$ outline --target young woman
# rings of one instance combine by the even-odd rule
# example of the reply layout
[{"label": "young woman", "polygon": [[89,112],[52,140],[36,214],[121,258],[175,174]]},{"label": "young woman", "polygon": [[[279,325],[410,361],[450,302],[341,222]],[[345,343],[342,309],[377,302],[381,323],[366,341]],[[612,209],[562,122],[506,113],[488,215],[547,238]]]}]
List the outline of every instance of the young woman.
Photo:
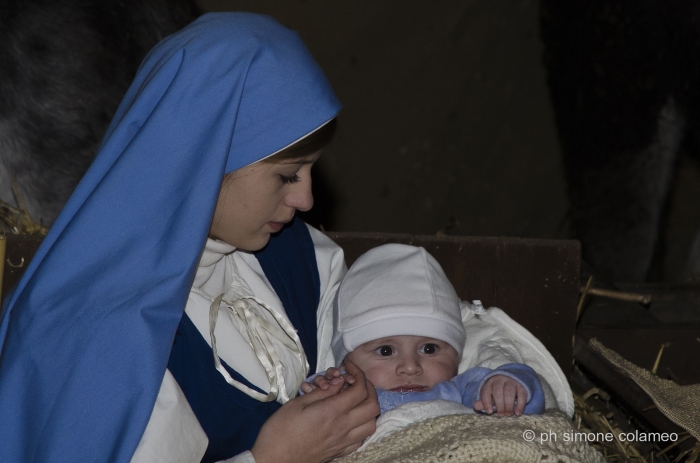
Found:
[{"label": "young woman", "polygon": [[373,430],[378,409],[376,395],[359,370],[353,369],[357,385],[339,395],[339,387],[295,398],[295,392],[309,370],[315,370],[317,339],[326,339],[331,333],[317,333],[316,326],[333,324],[316,319],[317,309],[331,304],[336,285],[346,270],[341,250],[321,234],[294,217],[294,212],[311,208],[310,169],[334,130],[334,119],[340,107],[326,79],[297,35],[269,18],[250,14],[219,13],[206,15],[178,33],[164,40],[149,54],[115,116],[95,160],[50,231],[17,287],[6,298],[0,330],[0,462],[131,461],[193,461],[321,462],[354,450]]}]

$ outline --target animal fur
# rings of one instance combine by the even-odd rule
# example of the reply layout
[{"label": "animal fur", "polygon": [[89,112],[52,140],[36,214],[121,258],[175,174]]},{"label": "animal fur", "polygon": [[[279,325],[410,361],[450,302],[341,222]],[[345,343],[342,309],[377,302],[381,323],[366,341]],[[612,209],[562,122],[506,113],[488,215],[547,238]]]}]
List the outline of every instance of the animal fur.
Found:
[{"label": "animal fur", "polygon": [[11,182],[15,180],[22,200],[33,220],[46,226],[51,225],[93,159],[103,135],[123,95],[126,91],[143,57],[158,41],[189,23],[199,14],[194,0],[0,0],[0,199],[17,208],[18,202]]},{"label": "animal fur", "polygon": [[638,281],[663,279],[658,263],[663,259],[662,235],[669,194],[673,188],[674,172],[679,154],[684,149],[696,156],[700,153],[696,127],[700,127],[700,67],[696,64],[700,51],[700,2],[696,0],[669,2],[658,0],[542,0],[541,28],[545,49],[545,63],[566,170],[571,208],[570,215],[574,238],[581,239],[584,258],[598,274],[612,281]]}]

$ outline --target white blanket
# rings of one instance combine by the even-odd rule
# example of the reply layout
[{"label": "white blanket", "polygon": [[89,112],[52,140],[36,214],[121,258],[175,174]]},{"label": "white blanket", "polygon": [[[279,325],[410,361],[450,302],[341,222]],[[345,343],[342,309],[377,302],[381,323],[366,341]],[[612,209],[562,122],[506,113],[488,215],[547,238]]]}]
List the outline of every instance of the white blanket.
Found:
[{"label": "white blanket", "polygon": [[571,417],[574,412],[574,402],[572,393],[565,375],[545,346],[526,329],[512,319],[501,309],[494,307],[479,315],[475,314],[473,305],[467,301],[462,302],[462,321],[465,327],[467,339],[459,368],[460,373],[475,366],[494,368],[507,363],[523,363],[534,369],[539,375],[545,394],[546,408],[558,408]]}]

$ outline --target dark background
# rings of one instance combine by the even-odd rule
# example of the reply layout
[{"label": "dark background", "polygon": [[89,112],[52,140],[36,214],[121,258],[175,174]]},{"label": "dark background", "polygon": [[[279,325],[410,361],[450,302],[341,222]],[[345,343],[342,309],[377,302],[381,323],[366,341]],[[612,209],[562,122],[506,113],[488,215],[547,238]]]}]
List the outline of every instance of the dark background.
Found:
[{"label": "dark background", "polygon": [[[343,104],[337,136],[314,170],[315,208],[303,218],[326,231],[580,239],[584,260],[600,282],[700,282],[700,0],[383,0],[360,2],[344,0],[0,0],[0,91],[0,200],[20,209],[20,198],[34,221],[49,228],[98,149],[105,128],[148,49],[205,11],[249,11],[269,14],[300,34],[330,79]],[[7,221],[5,207],[0,202],[0,217]]]},{"label": "dark background", "polygon": [[[385,0],[373,2],[305,0],[199,0],[203,11],[251,11],[269,14],[300,33],[329,78],[343,104],[337,138],[325,152],[315,171],[316,207],[310,221],[328,230],[396,232],[400,233],[567,238],[572,236],[562,156],[543,62],[544,48],[540,33],[540,3],[534,0],[456,1]],[[681,153],[662,233],[666,251],[661,263],[666,281],[681,281],[688,249],[700,223],[700,165],[694,157]]]}]

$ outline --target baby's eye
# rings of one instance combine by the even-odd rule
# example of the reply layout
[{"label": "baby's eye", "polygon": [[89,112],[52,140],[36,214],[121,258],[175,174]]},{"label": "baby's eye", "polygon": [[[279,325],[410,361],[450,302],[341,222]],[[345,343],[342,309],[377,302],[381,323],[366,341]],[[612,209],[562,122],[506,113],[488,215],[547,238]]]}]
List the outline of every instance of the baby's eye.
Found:
[{"label": "baby's eye", "polygon": [[421,349],[421,353],[426,354],[434,354],[440,349],[437,345],[432,343],[428,343],[428,344],[423,345]]},{"label": "baby's eye", "polygon": [[382,346],[378,348],[377,347],[376,351],[380,356],[384,356],[385,357],[390,356],[394,354],[394,349],[390,346]]}]

